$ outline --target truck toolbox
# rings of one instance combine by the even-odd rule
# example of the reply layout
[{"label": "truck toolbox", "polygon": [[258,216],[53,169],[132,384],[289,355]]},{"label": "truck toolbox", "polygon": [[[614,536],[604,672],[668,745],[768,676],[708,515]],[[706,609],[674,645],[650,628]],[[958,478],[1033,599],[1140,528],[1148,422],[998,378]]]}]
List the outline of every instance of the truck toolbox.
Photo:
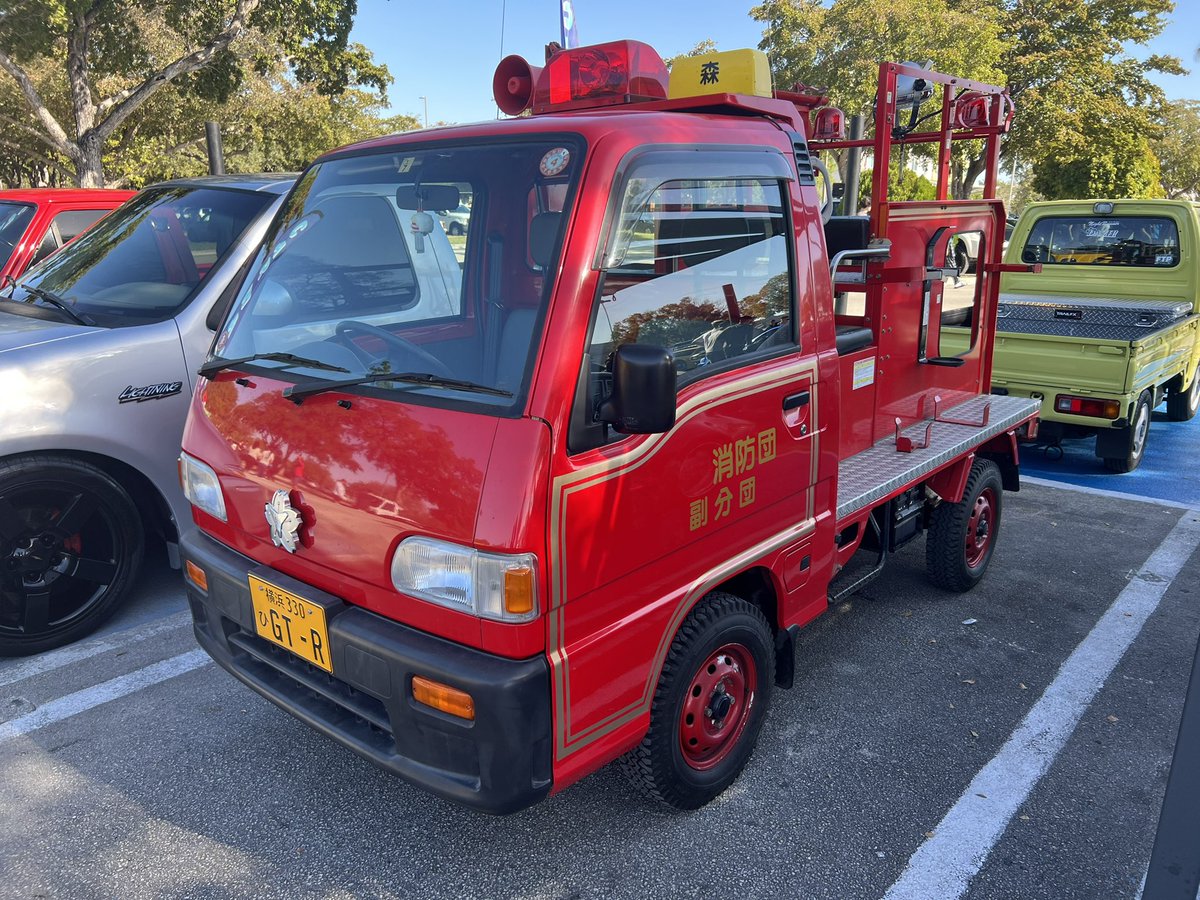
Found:
[{"label": "truck toolbox", "polygon": [[1002,332],[1049,335],[1123,341],[1139,340],[1156,330],[1174,325],[1192,313],[1192,304],[1181,301],[1126,300],[1113,298],[1026,295],[1001,292],[997,316],[997,331]]}]

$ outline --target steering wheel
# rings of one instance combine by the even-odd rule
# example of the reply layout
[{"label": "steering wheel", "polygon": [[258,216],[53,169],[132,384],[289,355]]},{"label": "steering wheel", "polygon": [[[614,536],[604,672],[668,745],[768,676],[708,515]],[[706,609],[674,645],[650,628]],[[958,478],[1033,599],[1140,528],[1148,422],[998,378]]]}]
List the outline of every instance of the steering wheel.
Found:
[{"label": "steering wheel", "polygon": [[833,182],[829,171],[814,154],[810,159],[814,172],[819,173],[825,181],[825,198],[821,206],[820,214],[823,223],[827,223],[833,215],[833,206],[834,202],[833,191]]},{"label": "steering wheel", "polygon": [[351,349],[356,351],[353,340],[347,336],[357,331],[371,335],[383,341],[388,345],[418,360],[428,373],[443,377],[452,377],[452,372],[441,360],[409,341],[380,327],[355,320],[344,320],[336,326],[335,332],[338,337],[344,339]]}]

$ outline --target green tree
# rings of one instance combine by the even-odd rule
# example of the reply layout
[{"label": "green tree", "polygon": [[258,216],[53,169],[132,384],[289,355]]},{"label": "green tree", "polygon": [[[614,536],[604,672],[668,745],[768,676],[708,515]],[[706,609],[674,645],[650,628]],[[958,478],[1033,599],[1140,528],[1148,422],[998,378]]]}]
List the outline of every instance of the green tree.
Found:
[{"label": "green tree", "polygon": [[[1173,0],[932,0],[836,0],[828,6],[821,0],[764,0],[750,12],[765,25],[761,48],[769,52],[778,85],[801,82],[828,86],[834,102],[850,113],[871,111],[879,61],[932,61],[934,69],[1008,87],[1018,112],[1004,149],[1034,169],[1087,139],[1096,122],[1149,139],[1164,95],[1149,77],[1156,72],[1182,72],[1176,58],[1153,55],[1138,61],[1129,52],[1160,34],[1174,6]],[[967,198],[986,165],[981,146],[955,145],[953,196]]]},{"label": "green tree", "polygon": [[[897,161],[893,160],[889,170],[890,201],[920,201],[936,199],[936,186],[931,180],[910,169],[901,169]],[[870,200],[873,170],[867,169],[862,171],[859,189],[859,208],[865,206]]]},{"label": "green tree", "polygon": [[[1149,79],[1153,73],[1183,73],[1179,59],[1153,54],[1140,61],[1129,52],[1159,36],[1176,4],[1171,0],[1039,0],[1038,4],[1014,0],[984,0],[999,21],[1004,49],[1000,63],[1017,110],[1012,132],[1006,140],[1006,152],[1015,154],[1035,171],[1060,162],[1063,154],[1077,158],[1095,141],[1095,150],[1106,154],[1105,145],[1117,133],[1134,136],[1131,146],[1112,152],[1127,164],[1144,163],[1164,99],[1161,89]],[[983,172],[984,159],[972,158],[968,175],[972,182]],[[964,8],[980,8],[980,0],[954,0]],[[1144,185],[1141,175],[1133,180]]]},{"label": "green tree", "polygon": [[691,50],[685,52],[668,58],[664,60],[668,70],[672,69],[676,61],[681,59],[707,55],[717,51],[717,46],[716,42],[710,39],[704,39],[696,44]]},{"label": "green tree", "polygon": [[1164,106],[1163,128],[1158,138],[1153,142],[1152,147],[1159,161],[1162,186],[1167,197],[1173,199],[1200,196],[1200,102],[1193,100],[1180,100]]},{"label": "green tree", "polygon": [[1159,177],[1159,163],[1151,149],[1145,135],[1108,126],[1100,121],[1095,127],[1088,127],[1079,135],[1068,135],[1056,151],[1040,163],[1034,173],[1033,188],[1047,199],[1122,198],[1162,197],[1163,192]]},{"label": "green tree", "polygon": [[80,186],[103,186],[105,154],[136,141],[141,111],[170,88],[188,100],[224,101],[233,95],[248,75],[270,68],[274,59],[286,59],[289,75],[297,84],[313,85],[323,93],[337,93],[356,83],[383,91],[391,79],[385,68],[374,63],[367,49],[347,42],[356,9],[356,0],[218,0],[204,5],[182,0],[27,0],[0,11],[0,67],[21,102],[21,113],[5,113],[2,122],[23,139],[4,141],[9,150],[62,173],[69,172]]}]

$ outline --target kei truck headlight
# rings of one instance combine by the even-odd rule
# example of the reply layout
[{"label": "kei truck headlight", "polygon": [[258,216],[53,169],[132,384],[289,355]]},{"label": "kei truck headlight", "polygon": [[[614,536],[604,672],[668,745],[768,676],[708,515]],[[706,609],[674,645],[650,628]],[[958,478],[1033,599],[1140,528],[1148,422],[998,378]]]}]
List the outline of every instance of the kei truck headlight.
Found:
[{"label": "kei truck headlight", "polygon": [[179,458],[180,478],[185,497],[192,505],[224,523],[228,520],[222,492],[216,473],[211,467],[182,452]]},{"label": "kei truck headlight", "polygon": [[493,554],[426,537],[411,537],[402,541],[395,552],[391,567],[392,583],[397,590],[443,606],[502,622],[525,622],[533,620],[538,614],[535,558],[533,554]]}]

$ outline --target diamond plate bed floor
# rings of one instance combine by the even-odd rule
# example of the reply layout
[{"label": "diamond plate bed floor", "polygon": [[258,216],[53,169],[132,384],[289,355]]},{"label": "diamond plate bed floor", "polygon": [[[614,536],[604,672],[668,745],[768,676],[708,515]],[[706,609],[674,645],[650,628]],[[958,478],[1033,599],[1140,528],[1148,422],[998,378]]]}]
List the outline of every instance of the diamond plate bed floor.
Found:
[{"label": "diamond plate bed floor", "polygon": [[[982,417],[985,406],[990,403],[990,413],[987,425],[979,427],[934,421],[929,447],[906,453],[897,452],[893,435],[840,463],[837,517],[839,521],[868,506],[920,477],[937,469],[969,449],[1007,431],[1031,416],[1040,406],[1039,401],[1017,397],[990,395],[975,398],[941,412],[942,417],[976,422]],[[927,420],[910,426],[901,433],[915,441],[924,440]]]}]

